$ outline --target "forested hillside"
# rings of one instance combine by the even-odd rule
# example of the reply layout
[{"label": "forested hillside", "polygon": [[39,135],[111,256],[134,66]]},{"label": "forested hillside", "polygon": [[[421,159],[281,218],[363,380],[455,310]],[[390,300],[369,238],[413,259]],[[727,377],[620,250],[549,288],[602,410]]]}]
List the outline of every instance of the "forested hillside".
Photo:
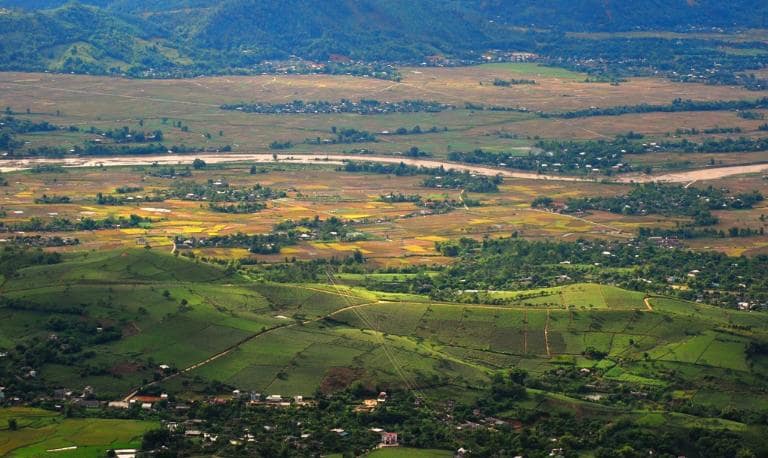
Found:
[{"label": "forested hillside", "polygon": [[[80,3],[96,6],[114,11],[143,13],[191,9],[233,9],[252,8],[256,11],[271,8],[287,13],[304,14],[307,8],[320,8],[315,14],[321,16],[332,6],[338,15],[351,9],[392,11],[399,10],[422,23],[424,16],[419,16],[419,8],[427,8],[431,12],[455,11],[465,17],[473,17],[519,25],[535,25],[540,28],[568,30],[599,30],[666,29],[684,28],[689,26],[706,27],[744,27],[757,28],[766,26],[768,7],[764,2],[749,0],[737,0],[729,2],[714,0],[644,0],[637,1],[583,0],[457,0],[442,2],[424,0],[409,3],[409,8],[402,11],[400,0],[367,0],[363,1],[335,0],[320,2],[299,1],[273,2],[261,0],[233,0],[220,2],[209,0],[81,0]],[[31,10],[58,7],[71,2],[64,0],[0,0],[0,6]]]},{"label": "forested hillside", "polygon": [[112,14],[96,8],[77,5],[70,5],[51,11],[30,13],[12,12],[0,15],[0,27],[2,38],[0,42],[0,64],[4,70],[44,70],[49,69],[78,72],[103,73],[113,68],[133,64],[151,66],[165,59],[156,46],[146,40],[163,38],[167,33],[160,27],[134,17]]},{"label": "forested hillside", "polygon": [[637,1],[593,0],[468,0],[461,2],[485,15],[510,24],[527,26],[534,25],[538,28],[551,28],[570,31],[613,31],[643,29],[684,30],[691,26],[703,28],[714,27],[742,27],[759,28],[768,24],[768,4],[759,1],[739,0],[725,2],[718,0],[641,0]]},{"label": "forested hillside", "polygon": [[[151,74],[188,72],[202,74],[240,71],[269,59],[285,59],[292,55],[321,61],[340,55],[354,60],[417,63],[429,56],[437,55],[472,60],[488,49],[531,51],[561,59],[557,49],[568,49],[568,55],[583,55],[584,47],[594,53],[596,48],[563,36],[566,31],[586,32],[652,30],[688,31],[695,30],[759,28],[768,25],[768,5],[754,0],[719,1],[649,0],[622,2],[603,0],[520,0],[512,1],[490,0],[417,1],[395,0],[288,0],[277,2],[262,0],[169,0],[83,0],[81,4],[56,0],[0,0],[0,55],[0,69],[47,70],[87,73]],[[651,43],[669,55],[673,42]],[[637,52],[623,53],[618,59],[634,58]],[[614,44],[609,42],[608,53],[617,55]],[[605,52],[590,57],[605,58]],[[711,49],[712,42],[701,49]]]}]

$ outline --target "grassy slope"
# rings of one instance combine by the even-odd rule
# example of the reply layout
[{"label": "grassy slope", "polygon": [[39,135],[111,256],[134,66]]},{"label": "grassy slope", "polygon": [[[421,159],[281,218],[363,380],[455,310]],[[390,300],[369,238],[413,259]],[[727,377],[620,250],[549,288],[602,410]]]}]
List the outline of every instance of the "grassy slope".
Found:
[{"label": "grassy slope", "polygon": [[[663,371],[672,369],[698,389],[693,398],[705,405],[734,405],[766,371],[764,362],[746,360],[745,348],[751,340],[768,338],[764,315],[739,313],[671,299],[651,298],[654,311],[648,311],[641,294],[599,285],[581,284],[543,290],[533,297],[512,293],[497,293],[518,300],[508,307],[436,303],[417,297],[380,296],[354,288],[340,293],[324,285],[253,284],[235,275],[227,277],[221,269],[146,250],[74,255],[61,265],[29,268],[5,284],[4,291],[9,297],[23,298],[35,305],[27,310],[0,309],[0,331],[9,339],[31,335],[48,336],[45,324],[50,315],[60,315],[62,305],[85,304],[88,320],[120,326],[124,335],[122,340],[94,347],[95,356],[87,362],[122,374],[119,379],[108,375],[80,377],[78,367],[49,365],[41,369],[42,376],[73,389],[92,384],[102,396],[120,396],[154,373],[151,362],[184,368],[236,345],[230,353],[167,384],[181,390],[184,378],[196,376],[223,381],[239,388],[284,394],[311,394],[341,368],[354,368],[353,377],[375,385],[402,385],[404,380],[425,390],[460,389],[482,383],[492,372],[518,366],[538,375],[561,365],[604,369],[604,378],[640,387],[671,387]],[[604,360],[589,360],[582,355],[589,346],[608,355]],[[183,312],[179,307],[182,298],[192,308]],[[768,404],[768,397],[754,396],[753,401]],[[705,375],[710,382],[698,382]]]},{"label": "grassy slope", "polygon": [[[312,319],[344,305],[325,292],[287,287],[247,284],[237,276],[227,277],[221,269],[147,251],[138,250],[78,256],[63,264],[44,268],[26,268],[20,276],[6,283],[3,290],[9,298],[22,298],[33,305],[24,310],[0,309],[2,335],[20,337],[36,334],[42,337],[50,333],[45,326],[50,316],[68,317],[63,311],[73,305],[83,304],[84,315],[95,327],[99,324],[115,326],[123,330],[123,339],[95,347],[96,355],[87,362],[123,374],[118,380],[108,375],[81,378],[77,367],[50,365],[43,369],[47,377],[64,386],[79,386],[89,384],[100,387],[103,395],[118,395],[126,392],[143,378],[151,378],[152,368],[148,363],[167,364],[182,368],[198,362],[264,330],[292,323],[294,316]],[[186,311],[181,308],[182,298],[189,303]],[[267,297],[281,296],[281,301],[270,301]],[[126,372],[125,366],[135,366]],[[258,291],[263,288],[266,296]]]}]

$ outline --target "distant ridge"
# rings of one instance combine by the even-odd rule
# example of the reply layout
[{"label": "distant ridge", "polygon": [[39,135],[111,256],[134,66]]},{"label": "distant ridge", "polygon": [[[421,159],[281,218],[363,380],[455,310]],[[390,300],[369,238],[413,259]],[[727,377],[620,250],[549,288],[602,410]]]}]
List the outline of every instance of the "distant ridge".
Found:
[{"label": "distant ridge", "polygon": [[84,0],[80,3],[57,0],[0,0],[0,7],[6,8],[0,15],[0,70],[48,70],[90,73],[116,73],[140,69],[162,69],[197,66],[209,71],[224,68],[242,68],[267,59],[282,59],[292,56],[323,60],[334,54],[367,61],[417,61],[431,55],[474,56],[489,48],[531,50],[567,31],[690,30],[692,26],[699,29],[768,27],[768,3],[754,0],[717,1],[655,0],[622,1],[616,0],[284,0]]}]

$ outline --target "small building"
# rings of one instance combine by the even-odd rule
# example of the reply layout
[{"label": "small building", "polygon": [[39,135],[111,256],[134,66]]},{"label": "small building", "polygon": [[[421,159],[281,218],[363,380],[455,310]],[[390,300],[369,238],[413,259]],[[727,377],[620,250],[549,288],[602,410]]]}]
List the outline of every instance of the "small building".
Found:
[{"label": "small building", "polygon": [[393,432],[382,432],[380,438],[381,436],[380,446],[385,447],[395,447],[399,445],[398,438],[398,434]]},{"label": "small building", "polygon": [[96,400],[77,399],[75,402],[78,406],[81,406],[85,408],[91,409],[95,409],[101,407],[102,403],[100,401]]},{"label": "small building", "polygon": [[341,437],[345,437],[348,436],[349,433],[344,430],[345,429],[337,428],[332,428],[334,429],[330,429],[330,431],[335,433]]},{"label": "small building", "polygon": [[119,458],[135,458],[138,451],[135,449],[117,449],[119,450],[115,450],[115,456]]},{"label": "small building", "polygon": [[751,306],[748,302],[739,302],[738,305],[738,309],[742,311],[747,311],[751,310],[752,307]]},{"label": "small building", "polygon": [[73,394],[71,390],[63,389],[58,389],[54,390],[53,398],[56,400],[64,400],[69,399],[72,395]]},{"label": "small building", "polygon": [[140,403],[152,403],[159,402],[163,400],[161,397],[157,396],[144,396],[140,395],[134,397],[133,400]]},{"label": "small building", "polygon": [[127,409],[131,406],[128,402],[120,401],[112,401],[108,403],[108,407],[110,408],[121,409]]},{"label": "small building", "polygon": [[379,393],[377,400],[379,403],[383,403],[387,401],[387,398],[388,396],[386,392],[383,391]]},{"label": "small building", "polygon": [[282,402],[282,396],[278,394],[274,394],[266,397],[266,401],[272,403],[278,403]]},{"label": "small building", "polygon": [[379,402],[377,399],[365,399],[362,403],[355,408],[355,412],[370,412],[374,410],[378,406]]}]

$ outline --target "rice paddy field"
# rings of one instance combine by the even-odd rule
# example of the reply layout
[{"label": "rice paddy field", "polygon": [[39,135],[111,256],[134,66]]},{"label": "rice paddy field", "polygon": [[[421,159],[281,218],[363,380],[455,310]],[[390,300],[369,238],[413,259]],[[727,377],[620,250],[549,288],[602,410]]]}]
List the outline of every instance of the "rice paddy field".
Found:
[{"label": "rice paddy field", "polygon": [[[675,99],[714,100],[756,99],[767,94],[733,87],[678,83],[656,78],[635,78],[616,86],[603,83],[586,82],[586,75],[550,67],[519,64],[495,64],[458,68],[403,68],[401,82],[339,76],[311,75],[197,78],[188,80],[150,81],[67,75],[0,73],[0,105],[24,114],[28,108],[32,119],[48,120],[57,124],[106,129],[138,125],[140,120],[147,131],[162,129],[167,143],[214,148],[229,144],[237,151],[266,151],[271,141],[291,141],[297,153],[316,151],[318,146],[302,144],[306,138],[326,138],[333,126],[366,130],[374,133],[418,126],[425,130],[435,126],[441,132],[402,136],[382,135],[379,143],[359,144],[353,146],[383,154],[402,152],[415,145],[440,157],[451,151],[464,151],[474,149],[527,151],[535,138],[555,138],[602,139],[631,131],[643,133],[652,138],[662,138],[680,129],[723,127],[740,127],[747,136],[758,135],[759,120],[740,119],[734,112],[682,113],[657,113],[564,120],[538,118],[532,113],[465,110],[466,103],[523,108],[532,111],[561,111],[642,103],[666,104]],[[380,116],[361,116],[350,114],[311,115],[260,115],[218,109],[223,104],[245,102],[283,103],[295,100],[357,100],[362,98],[393,102],[411,99],[431,100],[454,105],[457,109],[436,113],[398,113]],[[80,144],[93,134],[60,131],[26,136],[31,146]],[[494,86],[493,80],[524,77],[536,81],[535,85]],[[338,152],[350,149],[350,145],[323,145],[321,150]],[[765,160],[764,155],[754,154],[742,160]],[[171,122],[181,122],[187,129],[173,128]]]},{"label": "rice paddy field", "polygon": [[0,429],[0,455],[23,458],[50,456],[80,458],[103,457],[109,449],[139,449],[143,433],[158,426],[157,422],[145,421],[98,419],[65,419],[56,413],[40,409],[20,408],[0,409],[0,424],[6,425],[9,419],[17,420],[19,430],[11,432],[6,429]]},{"label": "rice paddy field", "polygon": [[[455,68],[403,68],[401,82],[341,76],[287,76],[219,77],[169,81],[117,79],[70,75],[0,73],[0,106],[8,107],[22,118],[81,128],[79,133],[66,130],[20,135],[28,147],[53,146],[73,147],[93,139],[90,127],[104,130],[125,127],[147,131],[162,129],[165,143],[212,150],[228,145],[236,152],[267,152],[272,141],[291,142],[290,155],[336,153],[354,149],[395,156],[415,146],[439,159],[451,152],[475,149],[527,153],[538,139],[610,139],[630,131],[645,135],[648,141],[680,140],[677,129],[740,128],[739,136],[760,137],[760,119],[744,119],[733,111],[631,114],[570,119],[540,118],[533,111],[559,111],[643,103],[666,104],[677,98],[700,100],[752,100],[768,93],[733,87],[678,83],[656,78],[635,78],[617,85],[587,81],[586,75],[534,64],[517,63]],[[626,185],[507,179],[497,194],[466,196],[480,201],[481,205],[440,215],[411,216],[420,209],[409,203],[389,204],[378,200],[382,194],[398,192],[432,198],[458,198],[459,192],[424,189],[419,178],[336,173],[333,165],[262,165],[267,173],[248,174],[249,164],[232,164],[195,171],[190,181],[225,180],[234,186],[261,184],[289,192],[287,198],[270,201],[267,209],[253,215],[214,214],[200,202],[168,200],[159,205],[95,206],[95,194],[113,195],[118,186],[138,186],[145,195],[171,187],[173,180],[151,177],[143,167],[111,167],[70,170],[66,173],[6,173],[9,186],[0,189],[0,207],[8,224],[36,217],[46,220],[57,216],[71,218],[139,215],[156,220],[149,227],[75,234],[85,249],[112,249],[146,243],[157,249],[172,250],[172,236],[198,237],[267,231],[276,223],[286,219],[335,216],[358,223],[366,239],[353,243],[304,243],[262,260],[275,261],[287,257],[303,259],[345,255],[358,249],[379,265],[445,263],[434,250],[434,242],[466,236],[478,238],[516,233],[532,238],[626,237],[644,226],[673,227],[682,221],[656,217],[628,217],[597,212],[582,219],[531,210],[530,201],[543,194],[562,201],[568,198],[623,193]],[[401,113],[365,116],[353,114],[259,114],[220,110],[222,103],[333,100],[362,98],[389,101],[420,99],[455,105],[456,109],[435,113]],[[627,157],[635,166],[678,169],[762,163],[768,160],[763,151],[726,154],[653,153]],[[352,128],[376,133],[414,127],[438,127],[438,132],[415,135],[379,135],[376,143],[308,145],[303,140],[329,137],[333,128]],[[705,238],[692,242],[697,248],[706,246],[733,254],[766,252],[765,238],[744,238],[726,241]],[[757,219],[766,211],[765,204],[745,212],[722,212],[720,231],[735,226],[757,229],[766,223]],[[749,177],[731,177],[721,180],[724,187],[736,187],[746,178],[756,190],[765,186],[760,174]],[[466,109],[466,103],[526,108],[530,113]],[[33,205],[44,194],[69,196],[70,204]],[[249,255],[241,250],[218,249],[204,254],[221,258],[241,258]],[[536,81],[535,85],[494,86],[494,79],[525,78]],[[695,142],[725,134],[684,136]]]},{"label": "rice paddy field", "polygon": [[[47,234],[78,239],[80,245],[56,248],[65,251],[114,249],[149,245],[152,249],[171,252],[174,238],[203,238],[241,233],[268,233],[277,224],[287,220],[336,217],[349,222],[363,235],[354,241],[330,240],[301,242],[273,255],[253,255],[239,248],[194,248],[195,254],[222,259],[251,258],[266,262],[279,262],[287,257],[307,260],[334,256],[342,259],[358,249],[374,264],[382,266],[447,263],[435,249],[435,243],[465,237],[475,238],[509,236],[512,232],[531,239],[630,238],[642,227],[673,228],[687,219],[656,215],[632,216],[595,211],[584,217],[532,209],[529,202],[544,194],[557,200],[627,192],[628,185],[604,183],[582,183],[505,179],[498,193],[486,194],[470,193],[462,196],[461,191],[425,188],[421,184],[423,178],[337,172],[334,165],[270,164],[258,165],[263,172],[252,176],[248,162],[210,166],[193,172],[191,177],[171,179],[150,176],[151,166],[67,169],[63,172],[34,173],[23,171],[3,174],[9,184],[0,188],[0,210],[5,212],[4,224],[12,225],[38,218],[44,222],[63,217],[73,221],[86,218],[128,217],[133,214],[152,220],[141,227]],[[257,184],[286,192],[286,197],[268,199],[265,210],[243,214],[216,213],[205,202],[170,198],[162,202],[144,203],[126,201],[117,205],[98,205],[97,194],[120,197],[115,190],[120,187],[134,187],[142,190],[132,194],[141,196],[169,190],[181,182],[204,184],[211,181],[228,183],[231,188],[248,188]],[[434,214],[413,203],[389,203],[382,201],[381,196],[398,193],[436,200],[469,198],[480,202],[477,207],[459,207],[445,214]],[[696,239],[690,243],[736,254],[764,252],[768,244],[764,236],[734,239]],[[760,203],[751,210],[715,212],[722,221],[716,229],[726,230],[733,226],[758,228],[767,225],[759,216],[768,212],[765,203]],[[729,178],[720,181],[735,191],[762,185],[760,176],[753,178]],[[40,204],[34,202],[44,196],[68,197],[70,202]]]}]

